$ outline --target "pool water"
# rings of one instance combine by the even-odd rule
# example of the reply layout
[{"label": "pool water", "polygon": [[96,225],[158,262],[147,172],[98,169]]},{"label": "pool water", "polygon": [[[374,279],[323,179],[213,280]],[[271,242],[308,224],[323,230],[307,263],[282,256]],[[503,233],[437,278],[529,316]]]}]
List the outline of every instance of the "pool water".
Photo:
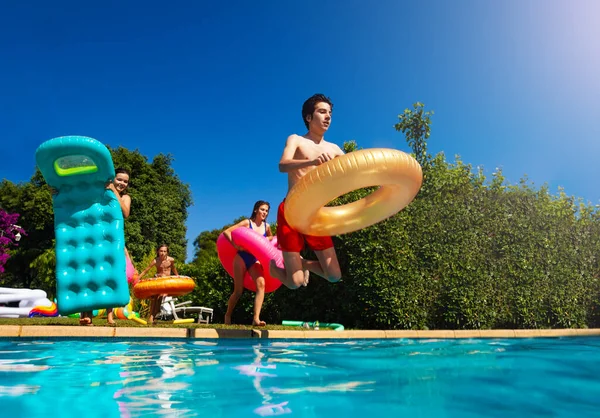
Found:
[{"label": "pool water", "polygon": [[116,417],[244,417],[277,416],[312,417],[600,417],[600,338],[555,338],[551,339],[411,340],[208,340],[48,340],[0,339],[0,409],[2,417],[59,417],[63,418]]}]

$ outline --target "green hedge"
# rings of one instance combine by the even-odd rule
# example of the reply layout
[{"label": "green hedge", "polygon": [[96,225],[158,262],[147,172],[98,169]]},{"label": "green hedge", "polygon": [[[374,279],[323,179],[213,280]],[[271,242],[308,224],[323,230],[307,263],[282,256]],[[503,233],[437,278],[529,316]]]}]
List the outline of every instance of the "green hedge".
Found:
[{"label": "green hedge", "polygon": [[[466,329],[598,327],[600,220],[596,209],[561,193],[552,195],[546,187],[536,188],[524,180],[517,185],[507,185],[500,171],[489,182],[483,174],[460,162],[448,163],[442,153],[431,160],[421,192],[413,203],[390,219],[363,230],[334,238],[343,273],[342,282],[333,285],[313,275],[308,287],[293,291],[283,288],[267,297],[263,311],[265,320],[272,323],[285,319],[339,322],[348,327],[383,329]],[[214,255],[208,261],[190,266],[190,274],[195,274],[200,284],[194,296],[198,301],[216,307],[217,319],[222,318],[232,283]],[[240,301],[234,320],[244,324],[251,320],[253,294],[248,292]],[[360,190],[338,199],[334,204],[352,201],[367,194],[371,190]]]}]

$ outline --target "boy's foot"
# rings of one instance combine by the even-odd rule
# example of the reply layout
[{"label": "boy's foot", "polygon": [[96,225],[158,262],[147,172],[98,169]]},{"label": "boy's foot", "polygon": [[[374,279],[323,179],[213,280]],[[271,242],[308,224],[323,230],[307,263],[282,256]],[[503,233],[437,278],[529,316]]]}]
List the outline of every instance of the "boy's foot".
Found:
[{"label": "boy's foot", "polygon": [[[269,272],[271,276],[281,281],[282,281],[280,277],[279,276],[279,269],[276,264],[275,260],[271,260],[269,264]],[[304,276],[304,280],[302,284],[303,286],[307,286],[309,282],[310,271],[307,269],[303,270]]]},{"label": "boy's foot", "polygon": [[80,318],[79,323],[80,325],[85,326],[93,326],[92,322],[92,318],[88,317],[82,317],[84,318]]},{"label": "boy's foot", "polygon": [[253,322],[253,326],[266,326],[266,322],[259,319],[254,319]]},{"label": "boy's foot", "polygon": [[231,316],[229,315],[225,315],[225,318],[224,323],[227,325],[231,325]]},{"label": "boy's foot", "polygon": [[307,286],[309,282],[310,271],[308,270],[304,270],[304,281],[303,286]]}]

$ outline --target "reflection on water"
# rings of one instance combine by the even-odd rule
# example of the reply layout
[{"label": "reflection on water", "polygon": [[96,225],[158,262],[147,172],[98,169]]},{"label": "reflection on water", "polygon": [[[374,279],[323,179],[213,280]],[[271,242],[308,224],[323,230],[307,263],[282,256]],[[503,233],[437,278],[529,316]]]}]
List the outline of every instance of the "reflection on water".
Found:
[{"label": "reflection on water", "polygon": [[[122,388],[115,392],[114,397],[123,416],[131,416],[130,410],[134,410],[139,413],[151,411],[157,407],[175,413],[179,416],[184,416],[191,412],[180,400],[172,400],[173,395],[181,391],[189,390],[189,383],[183,382],[178,378],[182,376],[193,376],[194,372],[193,363],[181,348],[170,347],[157,351],[156,355],[145,359],[141,366],[146,368],[146,371],[124,371],[119,374],[125,378]],[[156,367],[161,371],[153,375],[151,370]],[[132,364],[128,360],[125,364]],[[122,355],[119,359],[123,359]]]},{"label": "reflection on water", "polygon": [[201,341],[87,340],[0,341],[0,401],[3,417],[48,417],[50,404],[57,416],[69,418],[162,416],[166,417],[303,416],[419,416],[424,417],[593,416],[600,406],[600,339],[522,340],[420,340],[324,341],[292,341],[258,342],[250,340]]},{"label": "reflection on water", "polygon": [[19,396],[29,394],[35,394],[39,390],[40,386],[24,385],[18,385],[14,386],[0,386],[0,397],[5,396]]},{"label": "reflection on water", "polygon": [[[259,344],[253,347],[254,361],[250,364],[235,367],[241,374],[252,378],[253,386],[262,399],[262,405],[254,409],[254,413],[261,416],[272,416],[292,413],[292,409],[288,407],[289,399],[273,405],[273,394],[284,395],[296,394],[303,392],[323,393],[328,392],[349,392],[357,390],[361,386],[373,384],[373,381],[357,382],[330,383],[319,386],[309,386],[282,388],[268,383],[276,381],[277,376],[277,364],[306,369],[303,373],[308,374],[311,368],[324,369],[328,367],[313,362],[291,358],[278,358],[282,356],[293,356],[297,355],[304,356],[304,352],[300,350],[290,350],[289,345],[275,344],[264,347]],[[272,359],[267,355],[272,353]]]},{"label": "reflection on water", "polygon": [[253,386],[256,391],[262,398],[262,405],[254,409],[255,413],[261,416],[273,416],[291,413],[291,409],[287,407],[287,401],[275,405],[271,403],[272,397],[269,393],[269,389],[263,388],[262,380],[269,377],[277,377],[276,373],[276,365],[272,364],[263,364],[265,353],[260,350],[260,346],[256,345],[252,349],[255,356],[254,362],[249,365],[236,366],[235,369],[239,370],[240,374],[251,377]]}]

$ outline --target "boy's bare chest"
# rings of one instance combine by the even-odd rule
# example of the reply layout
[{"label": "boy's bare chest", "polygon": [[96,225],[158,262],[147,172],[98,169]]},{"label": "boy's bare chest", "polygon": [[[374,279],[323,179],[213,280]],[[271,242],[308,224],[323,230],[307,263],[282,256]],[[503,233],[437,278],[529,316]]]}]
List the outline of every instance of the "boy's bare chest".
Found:
[{"label": "boy's bare chest", "polygon": [[296,158],[304,158],[311,159],[316,158],[324,153],[334,153],[335,149],[328,143],[315,144],[311,142],[305,142],[298,147],[296,151]]}]

